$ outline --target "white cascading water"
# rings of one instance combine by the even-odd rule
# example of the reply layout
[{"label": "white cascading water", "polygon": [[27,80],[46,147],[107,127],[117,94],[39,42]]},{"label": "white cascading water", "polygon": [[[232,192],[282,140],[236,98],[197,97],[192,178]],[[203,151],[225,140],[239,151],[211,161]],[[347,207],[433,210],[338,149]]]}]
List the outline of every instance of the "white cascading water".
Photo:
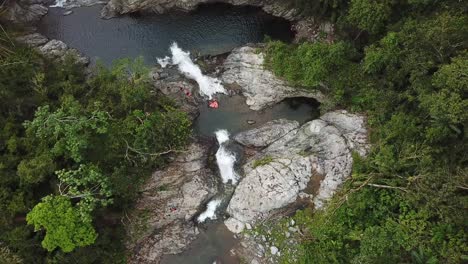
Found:
[{"label": "white cascading water", "polygon": [[166,68],[169,63],[170,65],[171,59],[171,58],[167,56],[165,57],[161,59],[162,58],[157,58],[158,65],[159,64],[160,64],[162,68]]},{"label": "white cascading water", "polygon": [[205,222],[207,218],[208,219],[212,219],[210,220],[216,219],[216,214],[215,214],[217,207],[221,204],[221,200],[212,200],[207,204],[207,208],[202,214],[201,213],[197,219],[198,222],[201,223]]},{"label": "white cascading water", "polygon": [[63,7],[64,3],[66,3],[67,0],[56,0],[56,3],[55,4],[50,6],[51,7]]},{"label": "white cascading water", "polygon": [[[210,99],[212,99],[212,96],[217,93],[226,93],[226,91],[219,80],[208,76],[204,75],[198,65],[194,64],[190,57],[190,53],[184,51],[178,47],[177,43],[173,43],[170,48],[172,56],[172,64],[178,65],[178,70],[182,73],[187,77],[196,81],[200,88],[200,94],[206,96]],[[166,57],[162,59],[157,59],[158,63],[164,68],[169,64],[169,57]]]},{"label": "white cascading water", "polygon": [[217,140],[220,146],[216,154],[216,159],[218,167],[219,168],[222,180],[226,185],[230,180],[232,184],[236,184],[238,179],[238,175],[236,173],[234,169],[234,164],[236,160],[235,155],[230,152],[225,148],[225,144],[223,144],[229,140],[229,134],[227,130],[219,130],[215,132]]}]

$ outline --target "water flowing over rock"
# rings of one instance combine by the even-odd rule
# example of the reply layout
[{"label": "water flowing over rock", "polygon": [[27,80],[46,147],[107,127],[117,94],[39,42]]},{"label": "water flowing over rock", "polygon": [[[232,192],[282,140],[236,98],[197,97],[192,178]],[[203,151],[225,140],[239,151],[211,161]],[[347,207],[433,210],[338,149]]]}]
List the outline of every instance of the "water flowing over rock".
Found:
[{"label": "water flowing over rock", "polygon": [[[352,150],[365,155],[368,149],[367,134],[364,117],[352,114],[345,111],[336,111],[325,114],[321,118],[309,122],[300,127],[292,130],[269,145],[258,154],[250,159],[244,166],[245,176],[240,182],[226,210],[230,217],[224,224],[233,232],[239,233],[243,230],[246,223],[253,224],[257,221],[267,219],[277,210],[285,207],[295,202],[313,177],[323,176],[324,178],[312,202],[316,208],[321,208],[327,200],[331,198],[338,188],[350,174],[353,161],[351,155]],[[268,130],[266,126],[259,129],[262,131],[276,131],[272,128]],[[278,123],[271,122],[270,126],[277,126]],[[291,125],[286,122],[285,126]],[[254,132],[245,132],[254,134]]]},{"label": "water flowing over rock", "polygon": [[235,155],[229,151],[226,147],[226,143],[229,139],[229,133],[225,130],[219,130],[215,133],[219,144],[219,148],[216,154],[216,159],[222,180],[226,185],[230,180],[231,184],[236,184],[238,180],[238,176],[234,169],[234,165],[236,161]]},{"label": "water flowing over rock", "polygon": [[182,252],[185,247],[198,236],[198,229],[194,226],[193,219],[201,208],[216,192],[216,179],[211,170],[207,168],[208,148],[195,142],[189,146],[187,151],[180,154],[168,167],[161,171],[155,172],[146,184],[131,216],[128,231],[131,241],[127,244],[132,254],[130,263],[158,263],[164,254],[176,254]]},{"label": "water flowing over rock", "polygon": [[212,2],[223,3],[234,5],[243,6],[247,5],[260,7],[267,13],[290,20],[295,20],[301,17],[299,10],[291,9],[287,2],[272,0],[219,0],[215,1],[207,0],[110,0],[107,5],[103,9],[101,15],[106,18],[109,18],[117,15],[141,11],[155,13],[165,13],[172,10],[176,10],[191,11],[196,9],[199,5]]},{"label": "water flowing over rock", "polygon": [[324,100],[324,95],[319,91],[306,91],[288,86],[285,82],[277,77],[271,72],[265,69],[263,65],[264,61],[264,57],[258,48],[246,46],[240,48],[234,49],[227,58],[224,64],[225,71],[222,75],[221,79],[226,84],[236,84],[240,86],[242,90],[242,94],[247,97],[246,102],[252,110],[259,110],[278,103],[287,98],[298,97],[302,97],[313,98],[320,102]]},{"label": "water flowing over rock", "polygon": [[[226,91],[219,80],[215,78],[208,76],[204,75],[198,65],[194,64],[190,57],[190,53],[185,51],[178,47],[177,43],[173,43],[170,48],[172,56],[172,64],[177,65],[180,72],[182,73],[187,77],[196,81],[199,86],[199,90],[200,94],[205,96],[211,99],[214,94],[219,93],[226,93]],[[158,59],[158,63],[164,68],[168,65],[168,60],[167,57],[163,59]]]},{"label": "water flowing over rock", "polygon": [[211,201],[207,204],[207,208],[203,213],[198,216],[197,221],[200,223],[202,223],[206,221],[206,219],[216,219],[216,210],[220,204],[221,204],[222,200],[217,199]]},{"label": "water flowing over rock", "polygon": [[107,0],[56,0],[54,4],[49,7],[59,7],[67,9],[76,8],[76,7],[91,6],[101,4],[105,4],[109,1]]}]

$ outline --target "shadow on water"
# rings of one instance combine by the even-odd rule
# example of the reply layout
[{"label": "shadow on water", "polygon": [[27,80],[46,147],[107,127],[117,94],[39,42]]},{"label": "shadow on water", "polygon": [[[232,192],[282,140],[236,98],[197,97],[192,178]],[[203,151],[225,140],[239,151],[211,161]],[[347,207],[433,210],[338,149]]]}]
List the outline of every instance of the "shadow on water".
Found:
[{"label": "shadow on water", "polygon": [[219,96],[218,100],[220,107],[217,109],[212,109],[205,105],[200,108],[200,115],[197,119],[194,125],[195,132],[202,136],[213,136],[215,131],[219,129],[227,129],[231,134],[250,129],[263,124],[269,121],[282,118],[297,121],[301,124],[319,117],[319,103],[313,99],[305,98],[293,98],[287,99],[273,106],[260,111],[252,111],[245,103],[245,97],[237,95],[235,96]]},{"label": "shadow on water", "polygon": [[169,54],[168,48],[173,41],[177,42],[182,49],[201,55],[215,55],[228,52],[234,48],[249,43],[261,42],[267,36],[285,41],[291,41],[293,34],[288,21],[268,15],[258,8],[250,7],[237,7],[221,4],[201,5],[197,10],[189,13],[176,12],[160,15],[133,14],[106,20],[100,18],[100,10],[102,6],[83,7],[74,9],[72,14],[65,16],[63,14],[65,10],[60,8],[50,8],[48,14],[43,18],[38,27],[39,32],[50,38],[62,40],[70,46],[77,49],[93,60],[100,58],[107,64],[118,58],[143,56],[147,63],[156,63],[156,57],[163,57]]}]

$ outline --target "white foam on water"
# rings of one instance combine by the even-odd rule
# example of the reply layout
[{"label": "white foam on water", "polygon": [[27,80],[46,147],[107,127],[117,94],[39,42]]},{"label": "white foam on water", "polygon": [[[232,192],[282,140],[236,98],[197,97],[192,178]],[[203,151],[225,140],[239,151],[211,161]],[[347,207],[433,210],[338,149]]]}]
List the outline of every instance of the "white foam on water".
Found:
[{"label": "white foam on water", "polygon": [[159,64],[160,64],[162,68],[166,68],[168,64],[169,65],[171,62],[171,58],[167,56],[165,57],[161,59],[162,58],[157,58],[158,65]]},{"label": "white foam on water", "polygon": [[177,65],[180,72],[184,74],[188,78],[195,80],[198,84],[200,88],[200,94],[206,96],[210,99],[212,99],[212,96],[217,93],[222,93],[226,94],[226,91],[222,85],[220,80],[202,74],[202,72],[198,65],[194,64],[190,57],[190,53],[184,51],[178,47],[177,43],[173,43],[170,48],[172,56],[172,64]]},{"label": "white foam on water", "polygon": [[227,184],[230,180],[232,184],[236,184],[238,180],[238,176],[234,169],[234,166],[236,159],[235,155],[227,150],[223,144],[229,140],[229,134],[227,130],[219,130],[215,132],[218,142],[220,146],[216,154],[216,159],[217,163],[223,183]]},{"label": "white foam on water", "polygon": [[63,7],[67,0],[56,0],[56,3],[55,4],[50,6],[51,7]]},{"label": "white foam on water", "polygon": [[219,130],[215,132],[216,137],[219,144],[221,145],[223,143],[227,142],[229,139],[229,135],[228,131],[223,129],[224,130]]},{"label": "white foam on water", "polygon": [[212,200],[207,204],[207,208],[202,214],[201,213],[197,219],[198,222],[201,223],[205,222],[207,218],[208,219],[212,219],[210,220],[216,219],[216,211],[217,207],[221,204],[221,200]]}]

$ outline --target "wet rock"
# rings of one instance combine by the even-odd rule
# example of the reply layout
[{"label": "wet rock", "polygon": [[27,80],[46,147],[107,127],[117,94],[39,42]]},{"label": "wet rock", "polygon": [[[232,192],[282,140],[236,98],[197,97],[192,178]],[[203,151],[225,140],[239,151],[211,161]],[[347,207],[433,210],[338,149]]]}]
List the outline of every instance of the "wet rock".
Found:
[{"label": "wet rock", "polygon": [[247,123],[250,125],[252,125],[256,123],[256,121],[254,120],[247,120]]},{"label": "wet rock", "polygon": [[307,91],[288,86],[285,82],[277,77],[271,72],[265,69],[263,65],[264,57],[258,48],[245,46],[233,50],[224,63],[224,72],[221,78],[224,83],[228,85],[238,84],[242,89],[242,93],[246,98],[246,102],[252,110],[260,110],[266,107],[278,103],[287,98],[298,97],[302,97],[313,98],[320,102],[324,100],[324,95],[319,91]]},{"label": "wet rock", "polygon": [[38,33],[34,33],[15,38],[17,41],[25,44],[33,48],[34,48],[45,56],[51,59],[64,61],[68,57],[74,57],[77,63],[85,65],[89,65],[89,58],[82,55],[75,49],[70,48],[63,42],[59,40],[49,40],[44,36]]},{"label": "wet rock", "polygon": [[59,40],[51,40],[44,45],[40,47],[38,47],[39,51],[46,56],[52,59],[63,60],[70,56],[75,58],[77,62],[82,64],[87,65],[89,64],[89,60],[88,58],[81,55],[76,49],[72,49],[68,47],[65,43]]},{"label": "wet rock", "polygon": [[[245,176],[239,184],[228,206],[227,211],[230,217],[224,224],[233,232],[238,232],[243,229],[246,223],[253,224],[257,221],[267,219],[278,209],[283,208],[295,202],[314,175],[323,175],[324,178],[313,201],[316,208],[321,208],[327,200],[331,198],[337,189],[351,173],[352,161],[351,152],[354,150],[365,155],[368,148],[364,117],[343,111],[334,111],[323,116],[289,132],[269,145],[246,163],[243,167]],[[254,166],[256,160],[266,160],[260,165]],[[297,232],[296,228],[291,228],[290,232]]]},{"label": "wet rock", "polygon": [[[193,11],[201,4],[213,2],[209,0],[110,0],[101,12],[101,16],[105,18],[110,18],[122,14],[137,12],[164,13],[173,10]],[[255,6],[260,7],[267,13],[290,20],[296,20],[301,18],[300,10],[291,9],[287,2],[274,0],[218,0],[215,2],[243,6]]]},{"label": "wet rock", "polygon": [[299,123],[296,121],[292,121],[284,119],[277,120],[271,121],[257,128],[243,132],[239,133],[234,136],[234,140],[243,145],[249,147],[265,147],[269,145],[285,135],[291,131],[299,127]]},{"label": "wet rock", "polygon": [[71,15],[73,12],[72,10],[67,10],[69,11],[66,11],[62,14],[65,16]]},{"label": "wet rock", "polygon": [[196,238],[198,232],[192,220],[197,214],[201,208],[216,192],[216,178],[207,166],[208,148],[194,142],[186,152],[181,153],[165,170],[155,172],[146,184],[132,214],[128,232],[129,242],[127,246],[133,253],[130,259],[130,263],[158,263],[163,254],[176,254],[182,252],[187,245]]},{"label": "wet rock", "polygon": [[199,95],[198,91],[198,87],[194,83],[178,74],[174,74],[170,69],[165,69],[153,68],[150,73],[150,78],[156,90],[160,91],[161,93],[170,98],[179,106],[182,111],[187,112],[189,116],[193,121],[199,114],[199,104],[203,102],[203,100]]}]

